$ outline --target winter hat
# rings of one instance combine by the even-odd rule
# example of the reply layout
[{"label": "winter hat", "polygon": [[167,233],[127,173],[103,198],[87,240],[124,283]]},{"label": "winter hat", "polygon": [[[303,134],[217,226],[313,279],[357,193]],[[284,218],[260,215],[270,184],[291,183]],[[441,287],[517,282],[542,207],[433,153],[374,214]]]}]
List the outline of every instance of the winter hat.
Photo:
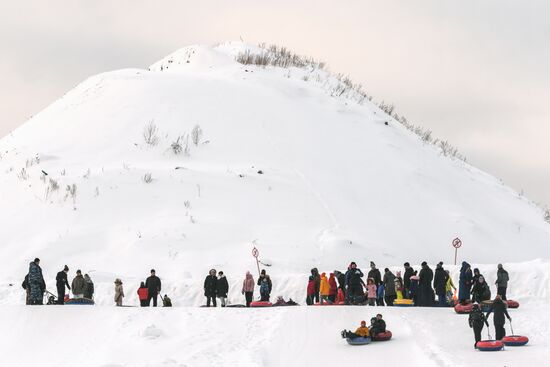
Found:
[{"label": "winter hat", "polygon": [[372,261],[370,263],[370,267],[372,268],[376,267],[375,263]]},{"label": "winter hat", "polygon": [[155,269],[151,269],[150,273],[155,273]]},{"label": "winter hat", "polygon": [[39,258],[35,258],[34,261],[36,263],[40,262],[40,259]]},{"label": "winter hat", "polygon": [[405,267],[409,267],[410,266],[409,262],[405,262],[404,265]]},{"label": "winter hat", "polygon": [[362,320],[361,323],[361,325],[366,325],[366,321],[364,320]]},{"label": "winter hat", "polygon": [[421,266],[427,266],[427,262],[423,261],[421,264]]},{"label": "winter hat", "polygon": [[117,284],[122,284],[122,281],[118,278],[117,278],[114,283]]},{"label": "winter hat", "polygon": [[223,271],[219,271],[218,274],[219,276],[220,274],[220,276],[224,274]]},{"label": "winter hat", "polygon": [[77,276],[78,275],[81,275],[81,270],[80,269],[76,271]]},{"label": "winter hat", "polygon": [[351,268],[354,264],[356,266],[358,265],[354,262],[351,262],[350,265]]},{"label": "winter hat", "polygon": [[321,275],[321,277],[326,277],[326,273],[324,271]]},{"label": "winter hat", "polygon": [[386,268],[385,267],[384,272],[389,272],[389,270],[390,269]]},{"label": "winter hat", "polygon": [[67,265],[65,265],[63,271],[69,271],[69,269]]},{"label": "winter hat", "polygon": [[502,269],[503,267],[503,265],[499,263],[497,267],[499,268],[497,269]]}]

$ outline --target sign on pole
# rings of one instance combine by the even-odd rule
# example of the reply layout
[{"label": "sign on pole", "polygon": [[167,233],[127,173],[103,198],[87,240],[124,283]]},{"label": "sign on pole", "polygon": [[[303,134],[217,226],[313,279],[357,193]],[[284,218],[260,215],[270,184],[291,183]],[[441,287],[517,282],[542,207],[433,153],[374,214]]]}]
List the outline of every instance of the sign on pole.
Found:
[{"label": "sign on pole", "polygon": [[455,256],[454,263],[456,266],[457,262],[457,254],[458,248],[460,248],[462,244],[462,241],[457,237],[452,241],[452,245],[455,249]]},{"label": "sign on pole", "polygon": [[255,246],[252,250],[252,255],[256,260],[258,271],[259,277],[260,275],[260,270],[258,256],[259,258],[259,251]]}]

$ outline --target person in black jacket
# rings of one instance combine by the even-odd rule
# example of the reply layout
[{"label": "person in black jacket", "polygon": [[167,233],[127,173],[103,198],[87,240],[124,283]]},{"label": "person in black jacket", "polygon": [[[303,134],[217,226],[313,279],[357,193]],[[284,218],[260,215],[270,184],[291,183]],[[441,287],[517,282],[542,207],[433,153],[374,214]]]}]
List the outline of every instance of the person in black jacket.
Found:
[{"label": "person in black jacket", "polygon": [[148,293],[147,306],[150,306],[151,302],[151,298],[153,301],[153,307],[157,307],[157,297],[161,290],[161,282],[160,278],[156,276],[156,273],[154,269],[151,269],[151,273],[150,271],[151,276],[146,279],[146,283],[145,284],[148,289]]},{"label": "person in black jacket", "polygon": [[501,340],[505,335],[506,337],[506,332],[504,327],[505,323],[504,315],[511,323],[511,318],[507,311],[507,305],[504,303],[499,295],[497,295],[494,300],[490,309],[485,316],[488,321],[490,313],[494,313],[494,318],[493,318],[495,329],[495,334],[496,340]]},{"label": "person in black jacket", "polygon": [[478,304],[473,304],[473,309],[469,316],[469,325],[472,329],[473,327],[475,339],[474,348],[477,348],[477,344],[481,339],[481,334],[484,324],[489,327],[488,321],[483,313],[480,308]]},{"label": "person in black jacket", "polygon": [[381,314],[377,314],[375,318],[371,318],[371,322],[370,333],[371,337],[373,337],[380,333],[382,333],[386,331],[386,324],[384,320],[383,321],[382,316]]},{"label": "person in black jacket", "polygon": [[[376,284],[377,290],[382,283],[383,285],[380,271],[376,267],[375,263],[371,261],[370,264],[371,269],[368,273],[367,278],[372,278],[374,281],[375,286]],[[384,306],[384,297],[382,293],[377,299],[376,304],[377,302],[377,306]]]},{"label": "person in black jacket", "polygon": [[216,269],[211,269],[205,279],[204,284],[204,294],[207,299],[206,307],[210,307],[210,303],[212,300],[213,307],[217,307],[216,298],[217,286],[218,280],[216,276]]},{"label": "person in black jacket", "polygon": [[448,276],[443,267],[443,261],[437,264],[435,272],[433,285],[434,285],[435,292],[438,297],[438,305],[441,307],[447,307],[446,298],[446,284]]},{"label": "person in black jacket", "polygon": [[57,273],[56,278],[56,285],[58,296],[58,304],[62,305],[64,304],[65,292],[65,287],[67,287],[69,291],[71,289],[68,282],[67,276],[69,269],[67,265],[65,265],[63,270]]},{"label": "person in black jacket", "polygon": [[216,294],[219,299],[220,297],[221,307],[225,307],[226,305],[226,301],[229,288],[229,287],[227,279],[224,274],[223,271],[219,271],[218,274],[217,287]]},{"label": "person in black jacket", "polygon": [[419,296],[420,306],[433,306],[433,299],[434,299],[432,286],[433,274],[432,270],[425,261],[421,263],[422,268],[419,274]]},{"label": "person in black jacket", "polygon": [[405,272],[404,270],[403,283],[405,291],[404,294],[404,298],[408,299],[412,298],[410,294],[410,286],[411,282],[410,281],[410,277],[414,275],[414,269],[410,266],[409,262],[405,262],[404,264]]},{"label": "person in black jacket", "polygon": [[364,281],[361,279],[364,275],[360,269],[357,266],[355,262],[351,262],[347,272],[346,271],[345,279],[347,287],[348,302],[353,304],[363,301],[362,296],[364,295],[363,288]]},{"label": "person in black jacket", "polygon": [[473,284],[477,283],[480,276],[482,276],[479,269],[478,268],[474,268],[473,273],[473,280],[472,284]]},{"label": "person in black jacket", "polygon": [[481,303],[484,301],[490,300],[491,296],[491,294],[490,289],[483,276],[479,276],[476,282],[473,286],[471,291],[472,295],[473,302]]},{"label": "person in black jacket", "polygon": [[345,274],[344,274],[341,272],[336,270],[335,269],[333,273],[334,273],[338,283],[338,288],[342,290],[344,294],[344,298],[346,296],[345,281]]},{"label": "person in black jacket", "polygon": [[319,303],[320,299],[320,285],[321,279],[320,274],[317,268],[313,268],[312,270],[311,268],[311,274],[314,278],[315,284],[315,291],[314,298],[316,303]]},{"label": "person in black jacket", "polygon": [[30,297],[30,289],[28,281],[28,273],[25,277],[23,282],[22,283],[22,288],[25,290],[26,294],[26,305],[30,305],[31,304]]}]

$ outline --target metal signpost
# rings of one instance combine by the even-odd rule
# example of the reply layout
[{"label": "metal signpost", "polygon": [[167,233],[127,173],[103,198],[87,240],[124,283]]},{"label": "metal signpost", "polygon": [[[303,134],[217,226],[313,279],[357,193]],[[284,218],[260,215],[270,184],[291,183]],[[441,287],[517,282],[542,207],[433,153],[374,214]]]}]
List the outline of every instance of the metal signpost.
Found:
[{"label": "metal signpost", "polygon": [[257,248],[255,246],[252,251],[252,254],[253,256],[256,260],[258,271],[259,277],[260,275],[260,270],[258,256],[259,258],[259,252]]},{"label": "metal signpost", "polygon": [[457,254],[458,248],[460,248],[462,244],[462,241],[457,237],[452,241],[452,245],[455,249],[455,256],[454,263],[456,266],[457,262]]}]

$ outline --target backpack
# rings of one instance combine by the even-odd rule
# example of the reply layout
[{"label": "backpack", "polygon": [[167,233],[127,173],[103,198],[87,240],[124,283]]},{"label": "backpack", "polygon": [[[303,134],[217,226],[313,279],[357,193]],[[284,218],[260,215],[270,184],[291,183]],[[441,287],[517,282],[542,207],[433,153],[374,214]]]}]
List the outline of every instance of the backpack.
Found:
[{"label": "backpack", "polygon": [[263,294],[268,294],[269,292],[269,285],[267,281],[267,280],[264,279],[261,283],[260,288],[260,293]]},{"label": "backpack", "polygon": [[163,307],[172,307],[172,303],[170,298],[167,296],[166,295],[163,299]]}]

